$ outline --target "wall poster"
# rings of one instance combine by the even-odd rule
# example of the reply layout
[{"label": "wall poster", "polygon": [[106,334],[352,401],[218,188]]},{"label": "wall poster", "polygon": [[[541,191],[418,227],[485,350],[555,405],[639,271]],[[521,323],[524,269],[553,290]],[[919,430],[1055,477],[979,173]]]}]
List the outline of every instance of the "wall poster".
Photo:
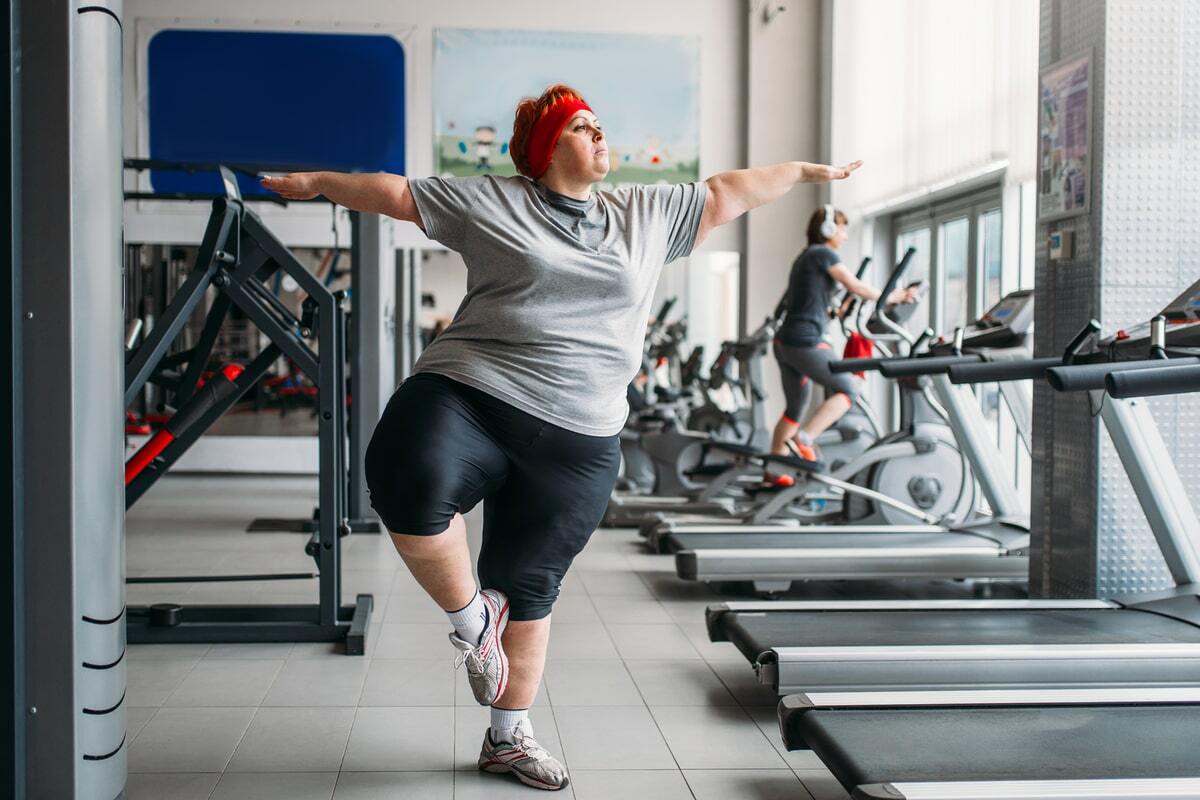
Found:
[{"label": "wall poster", "polygon": [[1090,207],[1091,181],[1090,139],[1091,133],[1091,52],[1052,64],[1040,72],[1039,87],[1039,218],[1045,220],[1087,213]]},{"label": "wall poster", "polygon": [[699,38],[682,36],[469,29],[436,29],[433,90],[434,132],[434,173],[445,177],[484,174],[513,175],[517,173],[508,152],[515,106],[523,96],[536,96],[553,83],[566,83],[579,91],[595,111],[608,139],[611,162],[609,185],[694,181],[699,179]]}]

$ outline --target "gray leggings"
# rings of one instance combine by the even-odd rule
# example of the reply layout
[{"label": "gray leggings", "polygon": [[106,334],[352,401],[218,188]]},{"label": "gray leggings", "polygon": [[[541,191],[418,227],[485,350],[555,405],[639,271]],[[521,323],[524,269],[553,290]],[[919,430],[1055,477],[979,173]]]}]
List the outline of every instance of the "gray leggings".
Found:
[{"label": "gray leggings", "polygon": [[784,416],[792,422],[798,422],[811,393],[811,382],[815,382],[824,387],[828,395],[843,393],[853,402],[861,394],[862,382],[851,373],[834,374],[829,368],[829,362],[840,360],[828,343],[821,343],[815,346],[796,346],[784,344],[776,339],[773,344],[774,354],[780,368],[785,404]]}]

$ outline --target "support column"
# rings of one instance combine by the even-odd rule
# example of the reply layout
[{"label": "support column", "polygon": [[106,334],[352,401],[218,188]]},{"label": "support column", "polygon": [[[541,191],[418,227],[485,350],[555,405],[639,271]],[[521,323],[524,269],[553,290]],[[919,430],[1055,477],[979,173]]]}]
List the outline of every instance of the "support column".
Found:
[{"label": "support column", "polygon": [[395,385],[395,255],[392,224],[376,214],[352,212],[352,308],[350,342],[351,393],[350,420],[350,450],[348,510],[351,527],[356,532],[379,532],[379,525],[371,506],[363,473],[366,447]]},{"label": "support column", "polygon": [[37,166],[22,174],[22,318],[25,349],[21,375],[24,405],[38,412],[24,416],[24,573],[37,578],[26,582],[26,696],[23,711],[28,797],[111,800],[123,791],[126,773],[126,657],[124,632],[123,372],[121,272],[121,0],[92,0],[88,2],[27,2],[21,8],[22,80],[27,89],[20,98],[22,163]]},{"label": "support column", "polygon": [[[1188,0],[1041,0],[1040,68],[1086,53],[1091,53],[1089,207],[1086,213],[1047,222],[1039,216],[1036,228],[1036,356],[1057,355],[1089,318],[1101,319],[1105,335],[1150,318],[1195,278],[1194,255],[1199,234],[1200,198],[1194,178],[1200,171],[1200,156],[1192,145],[1200,135],[1200,8]],[[1169,587],[1171,579],[1113,446],[1086,397],[1055,394],[1046,384],[1035,385],[1034,409],[1033,546],[1031,557],[1031,591],[1041,596],[1105,596]],[[1200,488],[1200,463],[1192,457],[1200,443],[1200,397],[1157,398],[1149,403],[1156,422],[1172,450],[1186,486]],[[1070,233],[1075,251],[1068,258],[1050,259],[1048,241],[1051,233]],[[1038,198],[1042,196],[1048,171],[1042,166]]]}]

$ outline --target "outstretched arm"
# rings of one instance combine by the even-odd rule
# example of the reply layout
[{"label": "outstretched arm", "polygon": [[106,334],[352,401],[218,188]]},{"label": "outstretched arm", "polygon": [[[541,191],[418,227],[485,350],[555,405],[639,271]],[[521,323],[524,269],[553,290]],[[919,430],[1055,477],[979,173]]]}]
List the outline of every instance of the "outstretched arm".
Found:
[{"label": "outstretched arm", "polygon": [[698,245],[714,228],[732,221],[752,209],[780,198],[798,183],[823,183],[846,178],[863,163],[858,161],[839,167],[794,161],[763,167],[723,172],[707,179],[708,194],[696,239]]},{"label": "outstretched arm", "polygon": [[[828,269],[830,276],[845,287],[852,294],[867,300],[878,300],[881,294],[880,290],[858,279],[844,264],[838,263]],[[919,287],[897,287],[884,301],[885,305],[914,302],[919,295]]]},{"label": "outstretched arm", "polygon": [[420,225],[421,220],[405,177],[387,173],[364,173],[308,172],[262,178],[262,185],[287,199],[306,200],[322,195],[337,204],[353,210],[381,214]]}]

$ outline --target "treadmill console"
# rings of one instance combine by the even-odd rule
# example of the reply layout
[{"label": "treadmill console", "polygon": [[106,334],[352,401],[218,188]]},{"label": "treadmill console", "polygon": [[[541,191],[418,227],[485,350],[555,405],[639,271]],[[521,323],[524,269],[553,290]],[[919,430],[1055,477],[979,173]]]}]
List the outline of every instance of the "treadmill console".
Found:
[{"label": "treadmill console", "polygon": [[1175,323],[1200,321],[1200,281],[1197,281],[1174,300],[1160,313],[1170,321]]},{"label": "treadmill console", "polygon": [[963,341],[964,347],[1006,347],[1018,345],[1032,327],[1034,315],[1034,294],[1032,290],[1022,290],[1007,294],[964,331]]}]

